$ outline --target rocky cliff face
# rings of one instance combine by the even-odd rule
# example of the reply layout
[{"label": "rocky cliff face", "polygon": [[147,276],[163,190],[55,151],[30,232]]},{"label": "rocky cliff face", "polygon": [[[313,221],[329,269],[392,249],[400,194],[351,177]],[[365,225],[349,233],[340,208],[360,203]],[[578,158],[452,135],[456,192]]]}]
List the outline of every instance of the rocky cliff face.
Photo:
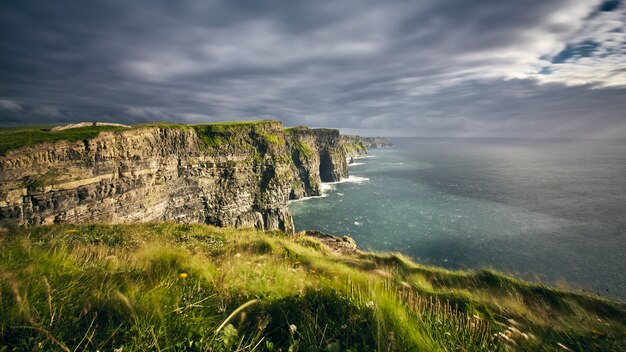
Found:
[{"label": "rocky cliff face", "polygon": [[384,148],[393,147],[393,144],[384,138],[382,137],[360,137],[362,141],[362,142],[366,148]]},{"label": "rocky cliff face", "polygon": [[346,157],[341,141],[341,137],[338,130],[326,129],[312,129],[302,126],[291,128],[286,130],[287,143],[291,152],[294,167],[298,176],[295,181],[291,198],[295,199],[307,196],[316,196],[321,195],[320,182],[333,182],[338,181],[348,176]]},{"label": "rocky cliff face", "polygon": [[288,199],[320,194],[320,181],[334,181],[347,176],[345,156],[339,142],[339,131],[306,129],[285,133],[281,123],[276,121],[228,124],[148,126],[120,131],[101,132],[97,137],[80,141],[61,141],[12,150],[0,157],[0,218],[12,218],[23,224],[34,225],[69,222],[81,223],[90,222],[124,223],[142,221],[169,220],[181,222],[196,222],[235,227],[254,227],[267,230],[278,229],[293,232],[293,223],[287,207]]},{"label": "rocky cliff face", "polygon": [[293,223],[287,207],[289,199],[320,194],[321,181],[336,181],[347,176],[345,153],[341,147],[339,133],[335,130],[316,130],[303,127],[285,131],[281,123],[276,121],[246,122],[187,126],[183,125],[149,126],[121,131],[101,132],[97,137],[79,141],[63,141],[42,144],[10,151],[0,158],[0,218],[10,218],[27,225],[59,223],[111,222],[118,223],[166,220],[189,223],[195,222],[234,227],[254,227],[266,230],[277,229],[293,232]]},{"label": "rocky cliff face", "polygon": [[354,135],[341,135],[341,143],[346,155],[346,157],[349,161],[353,159],[367,156],[367,149],[363,142],[362,137]]}]

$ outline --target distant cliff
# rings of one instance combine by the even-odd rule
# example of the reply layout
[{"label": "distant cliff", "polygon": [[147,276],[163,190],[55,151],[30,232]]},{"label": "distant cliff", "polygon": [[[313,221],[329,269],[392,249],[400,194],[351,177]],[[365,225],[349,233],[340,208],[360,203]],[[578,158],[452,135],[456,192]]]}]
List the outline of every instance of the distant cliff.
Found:
[{"label": "distant cliff", "polygon": [[393,144],[382,137],[361,137],[361,139],[366,148],[382,148],[393,147]]},{"label": "distant cliff", "polygon": [[382,137],[363,137],[355,135],[341,135],[341,140],[342,146],[350,163],[354,158],[366,157],[368,153],[368,149],[377,148],[382,148],[393,147],[393,144]]},{"label": "distant cliff", "polygon": [[362,137],[354,135],[342,135],[341,140],[343,148],[349,161],[355,158],[363,157],[367,156],[367,148],[364,142]]},{"label": "distant cliff", "polygon": [[33,225],[70,222],[75,223],[97,222],[118,223],[170,220],[186,223],[202,223],[243,228],[278,229],[292,233],[293,223],[287,206],[290,199],[320,194],[321,182],[332,182],[348,176],[346,156],[338,130],[298,127],[285,130],[279,121],[261,121],[191,125],[157,124],[117,130],[106,130],[90,138],[42,143],[10,150],[0,157],[0,218],[12,218],[22,224]]}]

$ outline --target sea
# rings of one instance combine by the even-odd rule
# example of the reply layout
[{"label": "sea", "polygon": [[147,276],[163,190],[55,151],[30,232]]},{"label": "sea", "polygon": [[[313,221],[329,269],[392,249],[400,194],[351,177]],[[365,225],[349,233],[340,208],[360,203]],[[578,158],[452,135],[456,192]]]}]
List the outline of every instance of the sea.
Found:
[{"label": "sea", "polygon": [[367,250],[400,252],[423,264],[455,269],[474,269],[489,268],[508,273],[527,280],[539,281],[563,288],[626,300],[626,143],[554,141],[451,139],[399,139],[390,139],[396,147],[370,150],[367,158],[357,159],[349,166],[350,177],[337,183],[323,183],[323,196],[290,202],[296,230],[318,230],[342,236],[347,235],[355,239],[360,248]]}]

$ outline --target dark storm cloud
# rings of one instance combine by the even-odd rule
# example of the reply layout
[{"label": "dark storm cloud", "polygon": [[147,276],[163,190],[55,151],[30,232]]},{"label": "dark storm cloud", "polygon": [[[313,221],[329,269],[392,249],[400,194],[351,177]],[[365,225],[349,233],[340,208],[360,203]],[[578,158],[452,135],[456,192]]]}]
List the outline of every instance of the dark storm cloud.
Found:
[{"label": "dark storm cloud", "polygon": [[267,117],[278,118],[288,125],[301,124],[404,135],[626,137],[626,74],[624,65],[626,53],[624,27],[626,12],[620,2],[550,0],[508,1],[288,1],[63,1],[3,1],[0,13],[0,124],[51,123],[91,120],[132,122],[157,121],[189,122]]}]

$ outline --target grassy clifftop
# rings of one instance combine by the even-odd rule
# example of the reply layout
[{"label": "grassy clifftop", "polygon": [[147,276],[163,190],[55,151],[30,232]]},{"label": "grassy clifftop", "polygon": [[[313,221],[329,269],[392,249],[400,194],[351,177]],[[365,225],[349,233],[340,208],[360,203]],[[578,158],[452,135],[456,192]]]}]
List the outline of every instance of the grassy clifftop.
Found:
[{"label": "grassy clifftop", "polygon": [[99,225],[38,227],[27,229],[12,227],[2,229],[0,239],[0,344],[18,350],[159,350],[270,350],[329,351],[352,350],[456,351],[541,350],[619,351],[626,347],[626,304],[558,290],[522,281],[490,271],[467,272],[451,271],[418,265],[398,254],[357,253],[339,256],[316,239],[301,235],[289,237],[279,232],[265,233],[249,230],[222,229],[203,225],[176,225],[169,222],[137,225]]},{"label": "grassy clifftop", "polygon": [[209,147],[214,146],[222,141],[224,131],[231,131],[258,125],[271,124],[280,124],[280,122],[271,120],[253,120],[249,121],[212,122],[199,124],[155,123],[150,123],[134,125],[130,128],[115,126],[91,126],[67,129],[60,131],[53,131],[51,126],[30,126],[10,127],[0,128],[0,155],[4,155],[7,151],[23,147],[32,146],[43,143],[51,143],[62,140],[74,141],[88,139],[97,137],[100,132],[109,131],[117,131],[134,130],[144,128],[156,127],[165,128],[181,128],[194,129]]},{"label": "grassy clifftop", "polygon": [[33,146],[42,143],[50,143],[62,140],[68,140],[72,141],[93,138],[97,136],[100,132],[107,131],[115,131],[124,129],[123,127],[107,126],[84,127],[55,132],[51,131],[52,126],[23,126],[19,127],[14,127],[0,128],[0,155],[5,154],[8,150],[16,149],[27,146]]}]

